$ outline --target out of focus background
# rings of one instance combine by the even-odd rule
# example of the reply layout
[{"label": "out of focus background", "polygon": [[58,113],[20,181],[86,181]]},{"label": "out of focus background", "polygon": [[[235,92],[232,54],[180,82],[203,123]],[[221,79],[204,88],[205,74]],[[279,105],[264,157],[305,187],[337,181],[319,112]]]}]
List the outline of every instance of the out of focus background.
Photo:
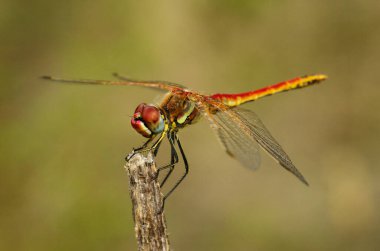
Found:
[{"label": "out of focus background", "polygon": [[[329,75],[329,80],[317,86],[273,96],[245,106],[258,114],[311,184],[308,188],[263,153],[259,171],[247,170],[225,153],[205,120],[180,132],[180,136],[190,164],[190,175],[168,200],[165,208],[172,249],[178,250],[380,250],[380,169],[379,165],[380,101],[380,2],[371,0],[357,1],[298,0],[288,1],[249,0],[233,1],[151,1],[56,1],[38,0],[34,1],[2,0],[0,4],[0,120],[0,250],[136,250],[126,172],[123,168],[125,155],[146,140],[131,129],[129,119],[140,102],[159,102],[160,91],[134,87],[64,85],[41,80],[38,76],[49,75],[69,78],[113,79],[110,73],[117,72],[139,79],[157,79],[178,82],[205,93],[234,93],[252,90],[305,74],[322,73]],[[160,153],[157,165],[168,162],[168,150],[164,148]],[[181,174],[183,165],[178,164],[173,180]]]}]

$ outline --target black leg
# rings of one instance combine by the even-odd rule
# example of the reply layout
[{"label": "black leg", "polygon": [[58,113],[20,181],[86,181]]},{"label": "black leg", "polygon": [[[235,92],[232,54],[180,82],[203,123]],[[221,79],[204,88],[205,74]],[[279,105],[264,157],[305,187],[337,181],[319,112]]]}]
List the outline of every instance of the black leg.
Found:
[{"label": "black leg", "polygon": [[148,139],[142,146],[137,148],[133,148],[133,149],[132,153],[128,154],[125,158],[126,161],[129,161],[135,154],[136,153],[140,152],[145,149],[150,142],[155,138],[153,137],[152,137]]},{"label": "black leg", "polygon": [[176,163],[177,164],[179,160],[178,157],[178,155],[175,149],[175,141],[174,143],[175,134],[173,133],[168,135],[168,139],[170,143],[171,147],[171,162],[170,164],[165,166],[158,169],[157,173],[165,169],[170,168],[168,172],[162,181],[160,185],[161,188],[164,185],[174,169]]},{"label": "black leg", "polygon": [[142,146],[135,149],[133,149],[132,153],[128,154],[126,158],[124,159],[127,161],[129,161],[136,153],[147,152],[154,150],[154,154],[155,156],[158,151],[158,149],[166,132],[164,131],[160,136],[157,141],[153,143],[151,147],[147,147],[148,145],[157,135],[152,135],[152,137],[147,140]]},{"label": "black leg", "polygon": [[162,209],[161,207],[161,212],[163,211],[166,199],[168,198],[179,185],[184,179],[188,173],[189,169],[189,166],[184,152],[179,139],[176,134],[175,137],[175,138],[183,160],[184,162],[185,169],[185,173],[183,175],[176,183],[170,191],[164,196],[163,200]]},{"label": "black leg", "polygon": [[160,141],[157,145],[157,146],[154,151],[154,156],[157,156],[158,151],[160,147],[162,141]]}]

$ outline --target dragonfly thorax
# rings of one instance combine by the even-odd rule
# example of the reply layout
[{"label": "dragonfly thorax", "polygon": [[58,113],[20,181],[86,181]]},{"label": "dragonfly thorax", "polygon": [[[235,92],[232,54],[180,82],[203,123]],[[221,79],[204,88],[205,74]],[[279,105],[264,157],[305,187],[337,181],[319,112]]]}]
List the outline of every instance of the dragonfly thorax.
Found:
[{"label": "dragonfly thorax", "polygon": [[150,104],[142,103],[136,108],[134,115],[131,120],[131,124],[134,129],[143,136],[149,138],[154,135],[162,133],[165,127],[164,117],[156,106]]},{"label": "dragonfly thorax", "polygon": [[194,102],[190,100],[186,97],[186,93],[179,93],[183,95],[169,93],[164,99],[160,106],[165,113],[166,117],[171,124],[178,128],[182,128],[190,124],[195,123],[198,119],[200,114]]}]

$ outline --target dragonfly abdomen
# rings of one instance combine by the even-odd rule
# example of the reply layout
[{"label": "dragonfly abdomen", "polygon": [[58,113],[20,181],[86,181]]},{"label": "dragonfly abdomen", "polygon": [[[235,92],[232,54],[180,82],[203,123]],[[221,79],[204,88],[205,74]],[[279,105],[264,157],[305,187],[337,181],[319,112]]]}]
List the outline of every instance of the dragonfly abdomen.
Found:
[{"label": "dragonfly abdomen", "polygon": [[328,77],[320,74],[318,75],[313,75],[295,78],[287,81],[282,82],[266,87],[257,90],[236,94],[215,94],[210,96],[210,97],[219,101],[231,107],[239,105],[250,101],[254,101],[260,98],[274,94],[295,89],[306,87],[320,82],[326,79]]}]

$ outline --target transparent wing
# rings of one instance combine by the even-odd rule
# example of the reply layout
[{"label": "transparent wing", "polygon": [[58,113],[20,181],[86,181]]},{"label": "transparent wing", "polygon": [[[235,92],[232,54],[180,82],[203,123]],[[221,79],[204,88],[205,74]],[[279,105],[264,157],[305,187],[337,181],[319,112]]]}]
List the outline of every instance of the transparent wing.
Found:
[{"label": "transparent wing", "polygon": [[307,181],[294,165],[283,149],[266,128],[257,115],[252,111],[236,107],[234,108],[229,108],[219,102],[210,102],[211,105],[206,115],[209,119],[212,125],[217,131],[219,137],[229,153],[240,161],[245,166],[253,168],[257,167],[259,163],[257,147],[256,146],[256,142],[285,169],[292,173],[304,183],[308,185]]},{"label": "transparent wing", "polygon": [[252,169],[257,169],[260,165],[261,160],[259,152],[259,148],[257,143],[253,136],[248,135],[241,130],[241,126],[232,120],[231,121],[230,110],[223,111],[219,111],[215,113],[211,113],[206,109],[200,109],[204,111],[204,114],[208,119],[212,128],[216,131],[218,138],[224,147],[226,151],[231,157],[235,158],[239,161],[246,167]]},{"label": "transparent wing", "polygon": [[99,85],[108,85],[131,86],[140,86],[154,88],[163,90],[172,91],[179,88],[184,88],[184,87],[178,84],[173,83],[164,81],[153,81],[135,80],[114,74],[117,78],[122,79],[122,81],[97,80],[83,79],[65,79],[48,76],[44,76],[41,78],[48,80],[59,82],[68,83],[86,84]]},{"label": "transparent wing", "polygon": [[185,86],[180,84],[167,81],[157,80],[138,80],[130,78],[126,76],[121,75],[117,73],[113,73],[113,76],[121,80],[127,81],[130,82],[134,82],[153,84],[159,84],[159,85],[171,88],[175,88],[177,87],[182,89],[186,89],[186,87]]},{"label": "transparent wing", "polygon": [[240,127],[236,124],[228,120],[228,115],[222,112],[216,113],[215,119],[218,125],[217,134],[220,140],[224,146],[228,154],[233,157],[240,161],[244,166],[253,169],[257,169],[260,165],[261,160],[258,148],[258,144],[256,142],[252,137],[248,137],[240,131]]},{"label": "transparent wing", "polygon": [[307,181],[296,167],[295,167],[290,158],[276,140],[270,133],[262,122],[256,114],[252,111],[240,108],[234,108],[230,110],[235,116],[239,117],[243,124],[249,128],[252,134],[252,135],[262,148],[267,152],[282,166],[287,170],[292,173],[304,183],[308,185]]}]

